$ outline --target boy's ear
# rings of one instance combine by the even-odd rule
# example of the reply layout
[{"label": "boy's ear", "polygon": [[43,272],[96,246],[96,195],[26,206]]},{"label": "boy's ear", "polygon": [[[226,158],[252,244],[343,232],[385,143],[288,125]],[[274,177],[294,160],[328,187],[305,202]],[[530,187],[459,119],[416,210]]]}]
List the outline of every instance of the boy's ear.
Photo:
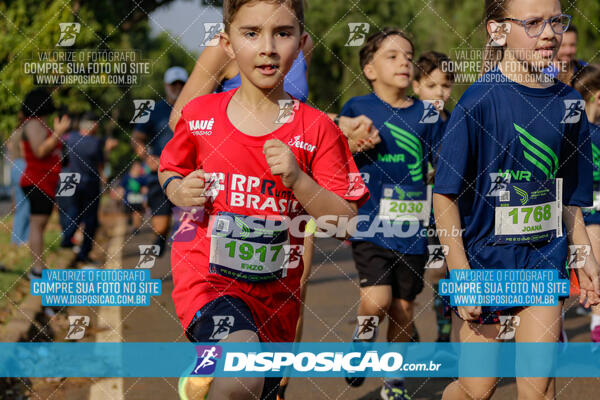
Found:
[{"label": "boy's ear", "polygon": [[418,98],[420,95],[420,82],[415,79],[413,79],[412,82],[411,81],[413,91],[417,96]]},{"label": "boy's ear", "polygon": [[220,32],[220,39],[219,44],[224,50],[231,59],[235,59],[235,54],[232,48],[228,33],[224,32]]},{"label": "boy's ear", "polygon": [[377,77],[377,76],[376,72],[371,63],[369,63],[365,65],[363,69],[363,72],[366,78],[370,81],[374,81]]}]

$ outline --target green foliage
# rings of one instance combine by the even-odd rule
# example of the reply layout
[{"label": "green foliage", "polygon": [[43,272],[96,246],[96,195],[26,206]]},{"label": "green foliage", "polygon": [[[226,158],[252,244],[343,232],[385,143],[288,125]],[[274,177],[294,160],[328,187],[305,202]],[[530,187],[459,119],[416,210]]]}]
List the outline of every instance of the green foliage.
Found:
[{"label": "green foliage", "polygon": [[[309,75],[310,102],[319,108],[332,112],[338,112],[343,104],[351,97],[368,93],[371,89],[363,78],[359,65],[359,47],[344,47],[349,34],[348,22],[366,22],[370,24],[369,35],[386,27],[397,27],[410,34],[416,49],[416,59],[421,52],[435,50],[446,54],[452,59],[456,59],[456,49],[482,49],[485,39],[485,26],[483,22],[483,0],[359,0],[354,1],[310,1],[306,13],[306,27],[315,44]],[[598,63],[600,43],[600,2],[585,0],[563,0],[563,12],[571,14],[579,30],[579,56],[584,60]],[[451,107],[456,103],[468,85],[455,85],[449,102]]]},{"label": "green foliage", "polygon": [[[92,109],[101,116],[100,134],[114,136],[123,143],[109,156],[113,162],[113,171],[120,172],[133,156],[128,145],[132,128],[130,121],[133,111],[133,98],[163,98],[164,94],[162,79],[165,70],[172,65],[181,65],[190,72],[198,55],[186,50],[165,32],[154,38],[150,37],[148,14],[159,6],[169,3],[173,0],[113,1],[104,0],[89,2],[54,0],[25,0],[0,2],[0,14],[5,22],[0,26],[0,96],[3,100],[0,104],[0,137],[5,140],[17,125],[17,112],[26,93],[34,87],[33,76],[25,74],[24,63],[37,60],[39,52],[57,50],[136,50],[143,60],[151,62],[151,75],[141,77],[137,84],[130,86],[69,85],[49,87],[57,106],[65,106],[71,114],[76,114]],[[61,32],[59,26],[60,22],[80,22],[81,28],[74,46],[67,48],[55,47]]]}]

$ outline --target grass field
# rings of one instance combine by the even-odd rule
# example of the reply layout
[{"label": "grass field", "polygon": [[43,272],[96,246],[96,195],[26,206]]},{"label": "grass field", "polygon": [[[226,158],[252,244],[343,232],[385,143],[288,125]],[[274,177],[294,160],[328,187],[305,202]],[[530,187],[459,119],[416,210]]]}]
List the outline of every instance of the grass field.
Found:
[{"label": "grass field", "polygon": [[[4,308],[9,297],[13,302],[17,303],[21,301],[27,291],[24,292],[22,282],[26,282],[26,273],[31,264],[31,257],[29,249],[26,245],[19,246],[15,245],[10,242],[12,222],[12,216],[8,215],[0,219],[0,264],[3,268],[0,271],[0,309]],[[52,268],[60,258],[65,256],[59,249],[61,231],[58,222],[58,216],[54,212],[46,230],[44,240],[46,250],[45,257],[47,265]],[[0,322],[3,322],[2,313],[0,313]]]}]

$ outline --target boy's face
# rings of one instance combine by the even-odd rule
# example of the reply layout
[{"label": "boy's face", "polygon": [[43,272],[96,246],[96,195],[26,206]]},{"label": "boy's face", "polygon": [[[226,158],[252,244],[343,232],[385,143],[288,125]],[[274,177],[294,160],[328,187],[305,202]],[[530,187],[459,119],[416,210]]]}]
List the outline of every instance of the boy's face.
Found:
[{"label": "boy's face", "polygon": [[450,97],[452,88],[452,82],[448,79],[447,75],[438,68],[437,68],[429,74],[423,74],[419,81],[416,80],[412,82],[413,90],[420,100],[437,100],[441,99],[445,104]]},{"label": "boy's face", "polygon": [[236,59],[241,73],[255,86],[262,89],[268,89],[273,88],[281,82],[306,41],[306,33],[300,33],[300,26],[294,13],[288,5],[262,1],[257,1],[243,5],[237,12],[229,28],[229,32],[224,34],[223,46],[230,57]]},{"label": "boy's face", "polygon": [[382,85],[402,89],[408,88],[413,77],[413,68],[412,64],[413,54],[413,50],[411,44],[405,39],[397,35],[393,35],[386,38],[373,56],[373,59],[364,68],[365,77],[375,85]]}]

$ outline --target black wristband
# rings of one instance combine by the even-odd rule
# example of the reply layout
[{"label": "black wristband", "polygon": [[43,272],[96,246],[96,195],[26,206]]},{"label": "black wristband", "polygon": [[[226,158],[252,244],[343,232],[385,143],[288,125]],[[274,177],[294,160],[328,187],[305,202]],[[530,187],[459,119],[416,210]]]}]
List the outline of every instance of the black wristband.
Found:
[{"label": "black wristband", "polygon": [[172,176],[168,178],[167,178],[163,184],[162,187],[162,189],[166,196],[166,189],[168,185],[172,180],[179,179],[184,179],[180,176]]}]

